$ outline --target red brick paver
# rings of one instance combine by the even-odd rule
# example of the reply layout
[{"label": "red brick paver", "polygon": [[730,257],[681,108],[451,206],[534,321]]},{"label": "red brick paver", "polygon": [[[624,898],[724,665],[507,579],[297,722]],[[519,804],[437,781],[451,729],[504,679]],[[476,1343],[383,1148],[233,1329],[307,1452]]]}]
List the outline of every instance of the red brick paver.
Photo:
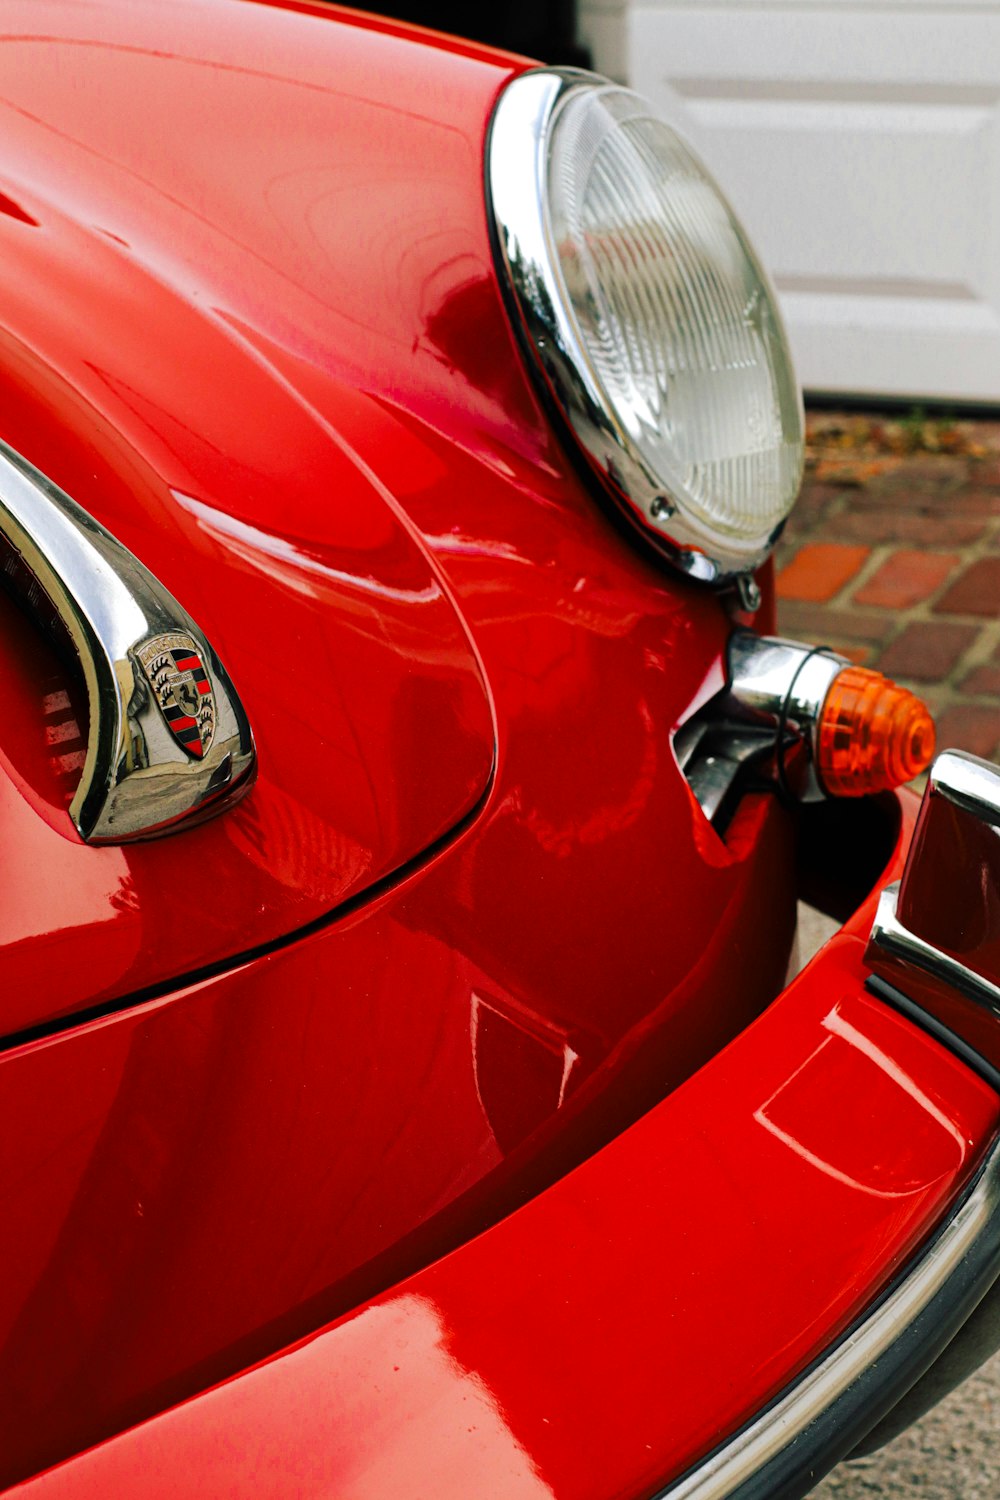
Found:
[{"label": "red brick paver", "polygon": [[959,685],[962,693],[976,696],[986,696],[994,698],[1000,704],[1000,665],[984,664],[975,668],[964,677]]},{"label": "red brick paver", "polygon": [[906,543],[911,545],[948,546],[967,545],[981,539],[987,526],[984,521],[952,514],[927,515],[898,504],[891,508],[877,508],[861,511],[846,509],[838,518],[838,534],[846,540],[872,544],[887,543]]},{"label": "red brick paver", "polygon": [[926,682],[936,682],[948,677],[977,638],[978,633],[975,627],[956,623],[910,621],[883,652],[879,660],[879,669],[891,677]]},{"label": "red brick paver", "polygon": [[1000,422],[958,423],[811,411],[809,461],[802,497],[778,549],[779,630],[792,637],[826,644],[913,687],[936,712],[940,746],[955,745],[1000,762]]},{"label": "red brick paver", "polygon": [[976,704],[955,703],[944,710],[937,720],[938,740],[941,748],[958,746],[986,759],[997,759],[997,752],[1000,747],[1000,706],[983,706]]},{"label": "red brick paver", "polygon": [[980,615],[995,619],[1000,618],[1000,557],[989,557],[973,562],[957,579],[935,606],[936,611],[949,614]]},{"label": "red brick paver", "polygon": [[804,546],[789,565],[782,570],[778,589],[783,598],[805,601],[824,602],[832,599],[859,570],[869,556],[869,549],[865,547],[832,543],[818,543]]},{"label": "red brick paver", "polygon": [[945,554],[902,549],[891,554],[863,586],[855,591],[854,601],[859,604],[893,609],[906,607],[919,603],[933,595],[945,582],[962,558],[956,553]]}]

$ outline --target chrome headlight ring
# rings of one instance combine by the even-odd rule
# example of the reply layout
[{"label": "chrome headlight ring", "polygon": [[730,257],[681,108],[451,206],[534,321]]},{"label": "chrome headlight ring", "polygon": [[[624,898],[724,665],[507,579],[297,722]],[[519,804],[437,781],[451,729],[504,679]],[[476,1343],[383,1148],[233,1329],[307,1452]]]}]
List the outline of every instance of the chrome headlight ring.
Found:
[{"label": "chrome headlight ring", "polygon": [[516,310],[514,320],[532,365],[602,486],[644,534],[684,573],[714,583],[748,574],[769,555],[799,490],[804,448],[802,406],[774,293],[731,208],[694,153],[638,96],[597,76],[573,70],[541,69],[518,75],[501,95],[493,118],[487,157],[487,183],[500,271]]}]

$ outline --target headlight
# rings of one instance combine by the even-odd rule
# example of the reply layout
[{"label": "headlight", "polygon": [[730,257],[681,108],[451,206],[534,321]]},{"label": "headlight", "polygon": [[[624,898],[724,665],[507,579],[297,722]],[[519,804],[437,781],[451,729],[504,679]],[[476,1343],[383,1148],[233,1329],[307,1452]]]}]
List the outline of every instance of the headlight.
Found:
[{"label": "headlight", "polygon": [[686,572],[712,581],[748,571],[767,556],[794,502],[803,469],[803,421],[801,399],[773,290],[732,210],[698,158],[637,95],[589,74],[540,69],[517,77],[502,95],[493,120],[487,173],[503,273],[513,293],[522,331],[558,407],[607,489]]}]

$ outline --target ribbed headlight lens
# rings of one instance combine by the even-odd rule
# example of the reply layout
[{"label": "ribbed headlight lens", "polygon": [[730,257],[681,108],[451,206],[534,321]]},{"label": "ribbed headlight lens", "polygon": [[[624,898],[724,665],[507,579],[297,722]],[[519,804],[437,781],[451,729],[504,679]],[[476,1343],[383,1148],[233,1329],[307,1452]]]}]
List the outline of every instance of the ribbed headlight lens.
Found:
[{"label": "ribbed headlight lens", "polygon": [[504,91],[494,119],[489,156],[490,189],[504,270],[517,300],[523,329],[562,413],[608,487],[689,573],[712,579],[748,571],[765,557],[794,502],[801,476],[804,443],[801,401],[773,291],[730,207],[698,159],[639,96],[589,75],[545,70],[521,75]]}]

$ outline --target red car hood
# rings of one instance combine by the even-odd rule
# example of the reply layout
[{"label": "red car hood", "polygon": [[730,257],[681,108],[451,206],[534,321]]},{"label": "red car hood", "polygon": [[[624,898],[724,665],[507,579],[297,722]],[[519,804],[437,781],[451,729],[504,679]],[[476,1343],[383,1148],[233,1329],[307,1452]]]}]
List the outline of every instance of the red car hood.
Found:
[{"label": "red car hood", "polygon": [[748,797],[722,840],[703,817],[671,753],[674,727],[720,685],[732,615],[716,594],[671,579],[605,519],[556,439],[520,363],[493,269],[481,180],[492,104],[516,62],[310,5],[29,1],[6,4],[1,52],[0,436],[87,507],[164,581],[217,647],[258,737],[259,779],[246,800],[202,827],[129,849],[82,847],[63,812],[74,731],[64,682],[39,683],[44,651],[29,621],[6,632],[0,821],[9,876],[0,921],[0,1160],[9,1247],[0,1284],[0,1480],[20,1477],[242,1368],[411,1273],[570,1167],[695,1070],[772,999],[784,976],[794,910],[790,822],[773,798]]},{"label": "red car hood", "polygon": [[[494,759],[495,724],[475,653],[436,566],[393,498],[343,437],[346,416],[365,417],[358,370],[345,370],[328,351],[358,348],[357,331],[342,326],[370,249],[357,232],[351,204],[366,171],[359,111],[395,118],[367,95],[388,95],[412,43],[380,49],[383,79],[352,70],[355,30],[249,5],[193,6],[30,4],[6,6],[0,64],[4,140],[0,226],[5,286],[0,324],[0,435],[96,516],[163,580],[212,640],[244,701],[259,747],[259,778],[250,798],[203,828],[131,849],[85,849],[64,813],[79,770],[80,732],[62,680],[33,629],[5,605],[0,677],[9,729],[0,752],[0,823],[8,869],[19,870],[18,892],[0,916],[0,1035],[215,965],[303,927],[407,864],[446,833],[484,796]],[[412,345],[412,312],[397,296],[398,265],[377,268],[377,316],[365,308],[367,365],[402,336]],[[481,117],[507,70],[470,62]],[[390,206],[394,183],[366,184]]]}]

